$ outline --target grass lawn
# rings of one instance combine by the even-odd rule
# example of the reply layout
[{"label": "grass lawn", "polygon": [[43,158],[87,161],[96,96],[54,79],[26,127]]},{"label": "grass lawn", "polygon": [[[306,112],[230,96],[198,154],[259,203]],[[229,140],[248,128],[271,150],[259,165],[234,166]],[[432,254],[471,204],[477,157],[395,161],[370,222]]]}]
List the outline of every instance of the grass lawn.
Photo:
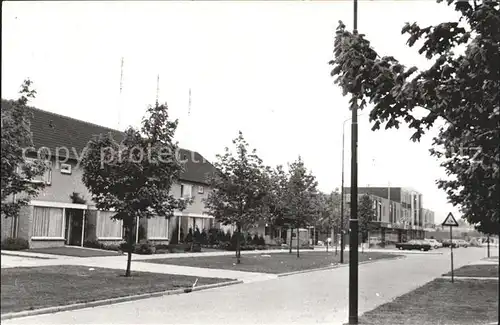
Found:
[{"label": "grass lawn", "polygon": [[56,247],[46,248],[30,249],[25,251],[27,252],[47,254],[68,256],[79,257],[88,257],[111,256],[117,256],[122,255],[122,253],[115,251],[99,250],[82,248],[65,246],[63,247]]},{"label": "grass lawn", "polygon": [[[81,302],[85,302],[131,295],[163,291],[189,287],[195,282],[196,277],[179,275],[160,274],[145,272],[132,272],[132,277],[123,277],[124,270],[95,268],[91,271],[89,267],[64,265],[60,266],[10,268],[2,269],[1,276],[1,314],[54,306],[66,305]],[[229,279],[199,278],[197,285],[203,285],[229,281]]]},{"label": "grass lawn", "polygon": [[454,283],[447,279],[439,278],[411,292],[397,298],[393,301],[366,313],[360,319],[360,324],[383,325],[389,324],[398,325],[425,325],[448,324],[460,325],[487,324],[498,321],[498,280],[461,280]]},{"label": "grass lawn", "polygon": [[[480,265],[467,265],[460,268],[454,271],[454,276],[459,277],[499,277],[499,268],[497,264],[482,264]],[[451,276],[451,272],[444,274],[447,276]]]},{"label": "grass lawn", "polygon": [[[241,264],[236,264],[236,259],[235,255],[218,256],[205,256],[143,260],[140,262],[146,262],[162,264],[168,264],[197,267],[216,269],[227,269],[241,271],[277,274],[319,268],[339,263],[340,255],[335,256],[333,252],[303,252],[298,259],[295,252],[291,254],[287,253],[259,254],[249,254],[241,255]],[[398,255],[375,252],[359,254],[359,261],[373,260],[398,257]],[[349,254],[344,254],[344,262],[348,262]]]}]

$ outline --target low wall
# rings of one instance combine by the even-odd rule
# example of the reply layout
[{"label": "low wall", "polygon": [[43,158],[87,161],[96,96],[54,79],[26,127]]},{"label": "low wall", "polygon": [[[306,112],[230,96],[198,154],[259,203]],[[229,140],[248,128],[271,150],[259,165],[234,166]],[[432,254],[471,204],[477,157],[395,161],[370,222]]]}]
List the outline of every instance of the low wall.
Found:
[{"label": "low wall", "polygon": [[63,239],[57,239],[51,240],[53,239],[47,240],[33,240],[33,238],[30,242],[30,248],[42,248],[57,247],[61,247],[65,246],[65,240]]}]

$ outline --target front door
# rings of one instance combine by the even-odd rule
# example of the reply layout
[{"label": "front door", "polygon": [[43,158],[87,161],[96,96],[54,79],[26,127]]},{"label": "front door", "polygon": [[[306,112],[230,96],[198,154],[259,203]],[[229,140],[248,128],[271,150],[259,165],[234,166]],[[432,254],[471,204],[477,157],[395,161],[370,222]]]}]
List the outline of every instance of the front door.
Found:
[{"label": "front door", "polygon": [[66,209],[66,245],[81,246],[83,222],[83,218],[84,210],[76,209]]}]

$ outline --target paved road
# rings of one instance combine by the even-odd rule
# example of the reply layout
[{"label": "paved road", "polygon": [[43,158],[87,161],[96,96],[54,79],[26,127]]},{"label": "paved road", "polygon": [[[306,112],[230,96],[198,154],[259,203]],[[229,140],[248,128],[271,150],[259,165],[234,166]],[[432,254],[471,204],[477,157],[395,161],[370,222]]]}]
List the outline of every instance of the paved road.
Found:
[{"label": "paved road", "polygon": [[[305,324],[317,323],[342,324],[347,320],[348,288],[348,267],[302,274],[261,282],[243,284],[180,295],[148,299],[112,305],[4,321],[4,324],[167,324]],[[449,251],[443,249],[444,255],[408,255],[405,259],[381,261],[360,266],[359,310],[360,314],[420,286],[450,269]],[[484,249],[469,248],[455,250],[455,267],[459,267],[483,258],[485,254]]]}]

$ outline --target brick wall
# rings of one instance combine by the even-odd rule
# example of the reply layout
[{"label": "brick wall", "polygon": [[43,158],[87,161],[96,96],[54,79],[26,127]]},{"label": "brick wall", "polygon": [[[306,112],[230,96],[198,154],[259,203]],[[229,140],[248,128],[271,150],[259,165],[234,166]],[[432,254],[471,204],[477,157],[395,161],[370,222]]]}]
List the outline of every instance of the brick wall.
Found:
[{"label": "brick wall", "polygon": [[31,237],[32,229],[31,229],[33,214],[33,206],[25,206],[20,209],[18,225],[18,230],[17,235],[19,238],[23,238],[29,241],[30,241]]},{"label": "brick wall", "polygon": [[12,232],[14,225],[14,218],[6,218],[6,217],[2,215],[1,218],[1,238],[2,242],[5,238],[12,237]]},{"label": "brick wall", "polygon": [[61,247],[65,245],[65,244],[64,240],[31,240],[30,244],[30,248],[40,248],[57,247]]}]

